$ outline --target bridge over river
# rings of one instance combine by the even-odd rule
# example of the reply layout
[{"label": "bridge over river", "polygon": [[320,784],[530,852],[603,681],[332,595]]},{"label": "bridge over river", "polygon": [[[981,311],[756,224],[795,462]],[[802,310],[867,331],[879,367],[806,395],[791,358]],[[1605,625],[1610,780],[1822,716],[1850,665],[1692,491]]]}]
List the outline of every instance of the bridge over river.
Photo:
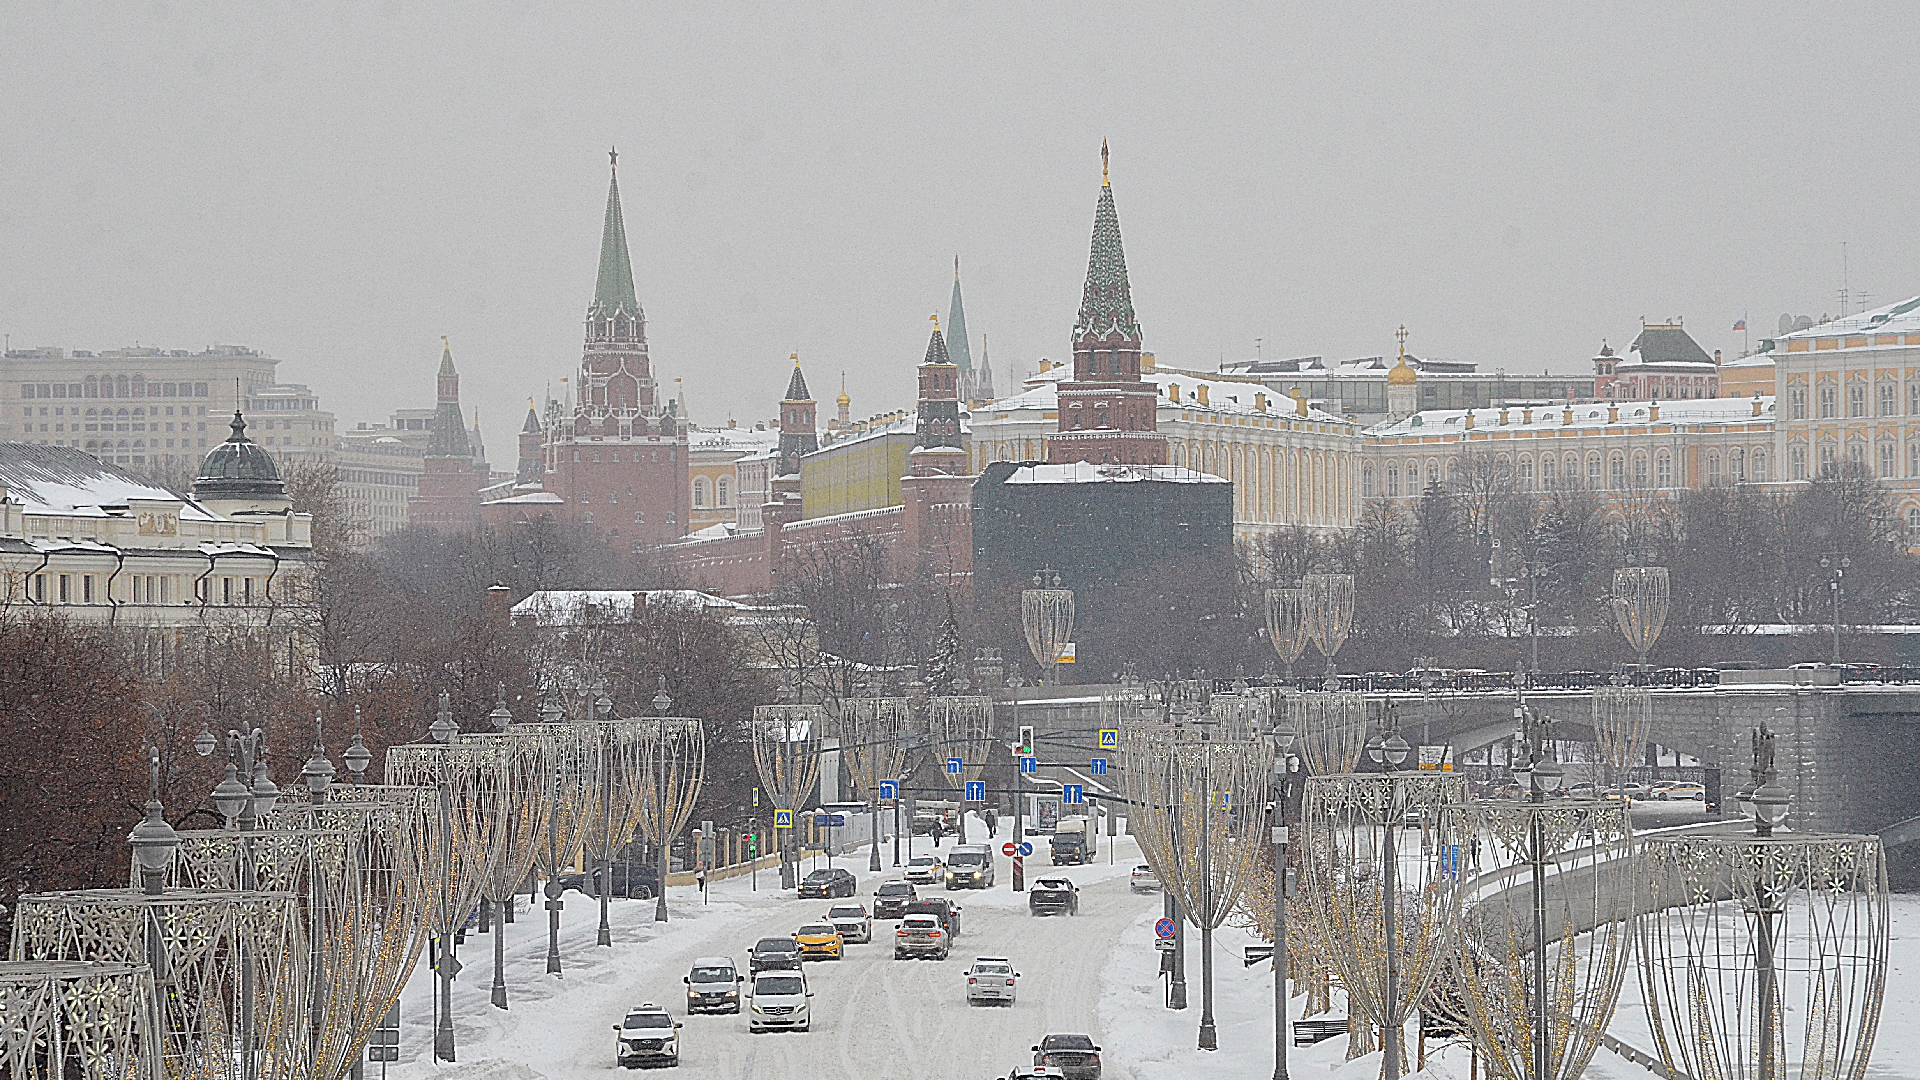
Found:
[{"label": "bridge over river", "polygon": [[[1840,683],[1831,670],[1724,672],[1716,684],[1653,687],[1649,742],[1721,769],[1728,794],[1743,784],[1750,758],[1749,731],[1764,721],[1775,733],[1779,781],[1793,795],[1789,829],[1881,834],[1888,845],[1895,888],[1920,889],[1920,724],[1920,683],[1881,681]],[[1403,735],[1411,742],[1450,745],[1455,762],[1473,762],[1514,734],[1515,689],[1370,689],[1364,679],[1356,686],[1372,700],[1394,703]],[[1101,699],[1122,689],[1112,685],[1069,685],[996,692],[1000,729],[1011,732],[1016,724],[1033,724],[1066,754],[1092,753],[1102,718]],[[1572,741],[1592,741],[1593,689],[1536,689],[1525,692],[1527,702],[1555,723],[1555,736]]]}]

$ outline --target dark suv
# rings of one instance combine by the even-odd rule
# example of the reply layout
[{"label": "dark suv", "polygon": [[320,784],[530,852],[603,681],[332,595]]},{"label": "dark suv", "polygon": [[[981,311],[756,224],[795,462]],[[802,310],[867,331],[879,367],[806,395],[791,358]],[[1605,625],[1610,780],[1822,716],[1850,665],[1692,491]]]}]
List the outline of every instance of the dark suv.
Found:
[{"label": "dark suv", "polygon": [[749,974],[757,974],[763,970],[782,969],[801,970],[802,965],[798,944],[793,938],[764,938],[756,942],[749,955]]},{"label": "dark suv", "polygon": [[1048,877],[1034,880],[1029,890],[1029,901],[1030,913],[1037,916],[1055,914],[1078,915],[1078,902],[1077,889],[1072,881],[1063,877]]},{"label": "dark suv", "polygon": [[563,891],[576,890],[591,896],[598,896],[603,879],[608,883],[610,896],[634,899],[651,899],[659,894],[659,872],[657,866],[634,863],[616,863],[609,866],[595,867],[591,874],[579,873],[563,875],[558,879]]},{"label": "dark suv", "polygon": [[850,871],[839,868],[814,870],[799,884],[798,893],[799,898],[827,898],[854,897],[857,892],[857,883]]},{"label": "dark suv", "polygon": [[960,932],[959,924],[961,909],[950,900],[943,897],[920,898],[906,905],[903,915],[930,914],[937,916],[940,920],[942,929],[951,937],[957,937]]},{"label": "dark suv", "polygon": [[917,891],[912,884],[904,882],[888,882],[880,886],[875,892],[872,909],[872,916],[876,919],[897,919],[903,917],[906,906],[917,899]]},{"label": "dark suv", "polygon": [[1094,1044],[1090,1036],[1083,1034],[1051,1034],[1044,1037],[1041,1043],[1033,1046],[1034,1064],[1055,1067],[1069,1080],[1099,1080],[1101,1070],[1099,1054],[1100,1047]]}]

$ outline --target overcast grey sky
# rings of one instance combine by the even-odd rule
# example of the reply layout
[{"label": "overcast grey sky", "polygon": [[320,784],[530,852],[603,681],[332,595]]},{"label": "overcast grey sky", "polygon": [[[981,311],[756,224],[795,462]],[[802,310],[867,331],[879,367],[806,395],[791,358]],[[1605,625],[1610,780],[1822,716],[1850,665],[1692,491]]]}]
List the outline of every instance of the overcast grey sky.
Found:
[{"label": "overcast grey sky", "polygon": [[495,465],[508,464],[525,401],[573,369],[595,268],[610,144],[619,145],[627,227],[657,373],[681,378],[700,422],[769,416],[797,349],[817,398],[830,400],[844,368],[858,415],[909,405],[931,312],[945,316],[953,255],[962,256],[971,333],[988,335],[997,372],[1068,353],[1106,137],[1137,307],[1149,347],[1167,364],[1210,367],[1224,356],[1357,355],[1391,352],[1401,322],[1413,351],[1515,370],[1582,370],[1603,336],[1623,347],[1644,317],[1683,315],[1703,346],[1738,352],[1737,317],[1766,334],[1782,313],[1838,312],[1842,242],[1849,243],[1851,282],[1876,304],[1920,292],[1916,66],[1909,8],[1799,4],[1365,5],[985,4],[541,5],[515,17],[503,5],[402,3],[101,5],[10,2],[0,50],[0,326],[16,347],[247,344],[280,356],[282,378],[312,384],[345,425],[431,402],[439,334],[452,337],[467,404],[481,406]]}]

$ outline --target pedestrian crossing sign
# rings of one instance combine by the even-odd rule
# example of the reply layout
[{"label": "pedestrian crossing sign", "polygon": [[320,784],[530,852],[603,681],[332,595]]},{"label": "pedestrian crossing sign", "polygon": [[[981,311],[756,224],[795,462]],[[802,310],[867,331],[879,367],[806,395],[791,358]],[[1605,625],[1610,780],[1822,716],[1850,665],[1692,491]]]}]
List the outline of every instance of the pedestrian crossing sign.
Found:
[{"label": "pedestrian crossing sign", "polygon": [[1100,729],[1098,733],[1098,748],[1103,749],[1118,749],[1119,732],[1117,729]]},{"label": "pedestrian crossing sign", "polygon": [[789,809],[775,809],[773,817],[773,828],[778,829],[791,829],[793,825],[793,811]]}]

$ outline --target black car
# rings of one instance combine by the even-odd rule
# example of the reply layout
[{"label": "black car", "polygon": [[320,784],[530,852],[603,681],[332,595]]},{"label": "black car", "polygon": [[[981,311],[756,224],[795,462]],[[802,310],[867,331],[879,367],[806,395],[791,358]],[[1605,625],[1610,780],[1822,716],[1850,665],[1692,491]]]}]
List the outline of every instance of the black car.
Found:
[{"label": "black car", "polygon": [[789,937],[779,938],[763,938],[756,942],[749,954],[751,976],[765,970],[783,969],[800,970],[802,966],[798,942]]},{"label": "black car", "polygon": [[1048,877],[1035,880],[1029,888],[1029,911],[1034,916],[1057,914],[1078,915],[1078,898],[1077,889],[1073,882],[1063,877]]},{"label": "black car", "polygon": [[872,917],[876,919],[898,919],[903,917],[906,907],[917,899],[917,891],[912,884],[904,882],[888,882],[880,886],[875,893],[872,908]]},{"label": "black car", "polygon": [[906,905],[903,915],[930,914],[937,916],[941,921],[941,927],[951,937],[957,937],[960,932],[959,922],[961,909],[950,900],[943,897],[920,898]]},{"label": "black car", "polygon": [[659,892],[659,867],[636,863],[616,863],[609,866],[595,867],[591,873],[578,873],[563,875],[558,879],[563,891],[575,890],[591,896],[598,896],[603,879],[609,883],[609,896],[646,900],[654,898]]},{"label": "black car", "polygon": [[825,898],[854,897],[857,892],[857,883],[850,871],[839,868],[814,870],[799,884],[798,893],[799,898]]},{"label": "black car", "polygon": [[1034,1064],[1051,1066],[1057,1069],[1069,1080],[1099,1080],[1101,1070],[1099,1054],[1100,1047],[1094,1044],[1090,1036],[1083,1034],[1050,1034],[1043,1038],[1042,1042],[1033,1046]]}]

